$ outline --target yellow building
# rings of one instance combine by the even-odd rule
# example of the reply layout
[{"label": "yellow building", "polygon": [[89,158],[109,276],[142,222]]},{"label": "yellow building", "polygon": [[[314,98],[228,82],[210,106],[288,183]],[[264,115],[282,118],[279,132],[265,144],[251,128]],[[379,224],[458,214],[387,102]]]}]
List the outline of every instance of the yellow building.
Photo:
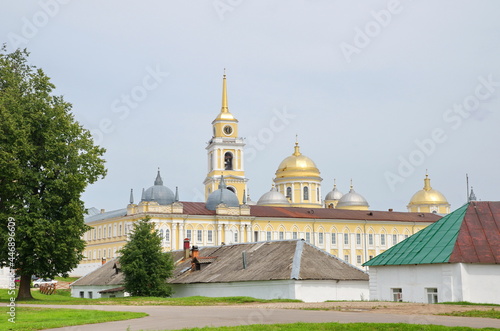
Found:
[{"label": "yellow building", "polygon": [[[244,169],[244,140],[238,137],[238,121],[228,110],[226,80],[224,75],[221,111],[212,123],[213,135],[207,146],[208,172],[204,182],[206,202],[179,202],[178,191],[174,192],[164,184],[159,169],[152,186],[142,192],[141,200],[136,205],[132,191],[130,201],[126,208],[108,212],[91,208],[85,222],[93,228],[84,235],[87,244],[84,254],[85,258],[71,274],[80,276],[94,270],[105,259],[116,257],[129,238],[133,223],[148,216],[158,231],[165,251],[181,249],[185,238],[189,238],[192,243],[199,246],[209,246],[233,243],[290,239],[303,239],[332,254],[358,267],[369,259],[409,236],[438,220],[440,216],[420,210],[416,213],[384,211],[369,211],[368,202],[352,188],[347,194],[340,193],[336,187],[322,200],[320,171],[312,160],[301,153],[298,141],[294,147],[294,152],[279,164],[271,191],[264,193],[256,205],[247,200],[247,180]],[[430,187],[430,180],[426,179],[424,190]]]}]

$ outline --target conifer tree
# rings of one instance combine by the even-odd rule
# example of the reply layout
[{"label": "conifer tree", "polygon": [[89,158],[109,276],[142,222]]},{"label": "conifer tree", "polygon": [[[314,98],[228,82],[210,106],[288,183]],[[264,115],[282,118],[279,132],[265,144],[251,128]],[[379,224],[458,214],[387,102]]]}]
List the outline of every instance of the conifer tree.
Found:
[{"label": "conifer tree", "polygon": [[130,239],[124,247],[120,251],[121,255],[119,259],[125,278],[125,288],[131,295],[138,296],[166,297],[172,294],[171,288],[167,283],[167,278],[171,277],[174,266],[171,254],[162,252],[161,238],[151,222],[149,222],[150,218],[147,217],[134,223]]}]

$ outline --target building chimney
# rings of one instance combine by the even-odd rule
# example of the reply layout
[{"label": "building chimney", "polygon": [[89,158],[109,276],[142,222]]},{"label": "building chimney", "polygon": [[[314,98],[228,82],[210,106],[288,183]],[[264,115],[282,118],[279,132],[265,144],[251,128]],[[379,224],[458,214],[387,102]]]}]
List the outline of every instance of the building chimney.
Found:
[{"label": "building chimney", "polygon": [[103,266],[106,262],[106,258],[103,257],[101,261],[101,262]]},{"label": "building chimney", "polygon": [[101,214],[105,213],[105,209],[101,209],[100,212]]},{"label": "building chimney", "polygon": [[246,269],[247,265],[247,258],[246,251],[243,251],[242,254],[243,269]]},{"label": "building chimney", "polygon": [[192,248],[192,252],[191,257],[194,258],[198,257],[199,255],[199,250],[198,246],[193,245]]},{"label": "building chimney", "polygon": [[393,212],[393,209],[391,208],[387,210],[390,212]]},{"label": "building chimney", "polygon": [[185,238],[184,241],[184,259],[188,259],[189,257],[190,247],[190,243],[189,238]]}]

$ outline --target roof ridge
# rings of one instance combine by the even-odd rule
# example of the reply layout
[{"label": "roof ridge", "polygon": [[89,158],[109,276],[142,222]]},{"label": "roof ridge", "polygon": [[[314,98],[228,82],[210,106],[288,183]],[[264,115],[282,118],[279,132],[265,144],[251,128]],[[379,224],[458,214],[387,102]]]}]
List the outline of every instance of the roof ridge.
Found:
[{"label": "roof ridge", "polygon": [[294,279],[299,280],[300,278],[300,271],[302,254],[304,245],[304,241],[302,240],[298,240],[296,244],[296,247],[295,252],[293,258],[290,279]]}]

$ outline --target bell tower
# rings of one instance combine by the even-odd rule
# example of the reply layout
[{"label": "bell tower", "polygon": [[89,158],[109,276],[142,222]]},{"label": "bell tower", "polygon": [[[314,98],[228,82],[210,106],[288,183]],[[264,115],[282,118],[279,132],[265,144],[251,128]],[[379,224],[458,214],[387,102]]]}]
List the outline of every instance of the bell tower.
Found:
[{"label": "bell tower", "polygon": [[245,176],[244,167],[244,148],[245,144],[243,138],[238,137],[238,121],[228,109],[226,75],[225,72],[223,76],[222,97],[222,104],[221,111],[212,123],[213,129],[213,135],[206,148],[208,159],[208,173],[204,182],[205,188],[205,201],[209,194],[218,189],[218,185],[223,174],[228,189],[234,192],[237,196],[240,203],[243,203],[244,195],[247,190],[246,184],[248,180]]}]

